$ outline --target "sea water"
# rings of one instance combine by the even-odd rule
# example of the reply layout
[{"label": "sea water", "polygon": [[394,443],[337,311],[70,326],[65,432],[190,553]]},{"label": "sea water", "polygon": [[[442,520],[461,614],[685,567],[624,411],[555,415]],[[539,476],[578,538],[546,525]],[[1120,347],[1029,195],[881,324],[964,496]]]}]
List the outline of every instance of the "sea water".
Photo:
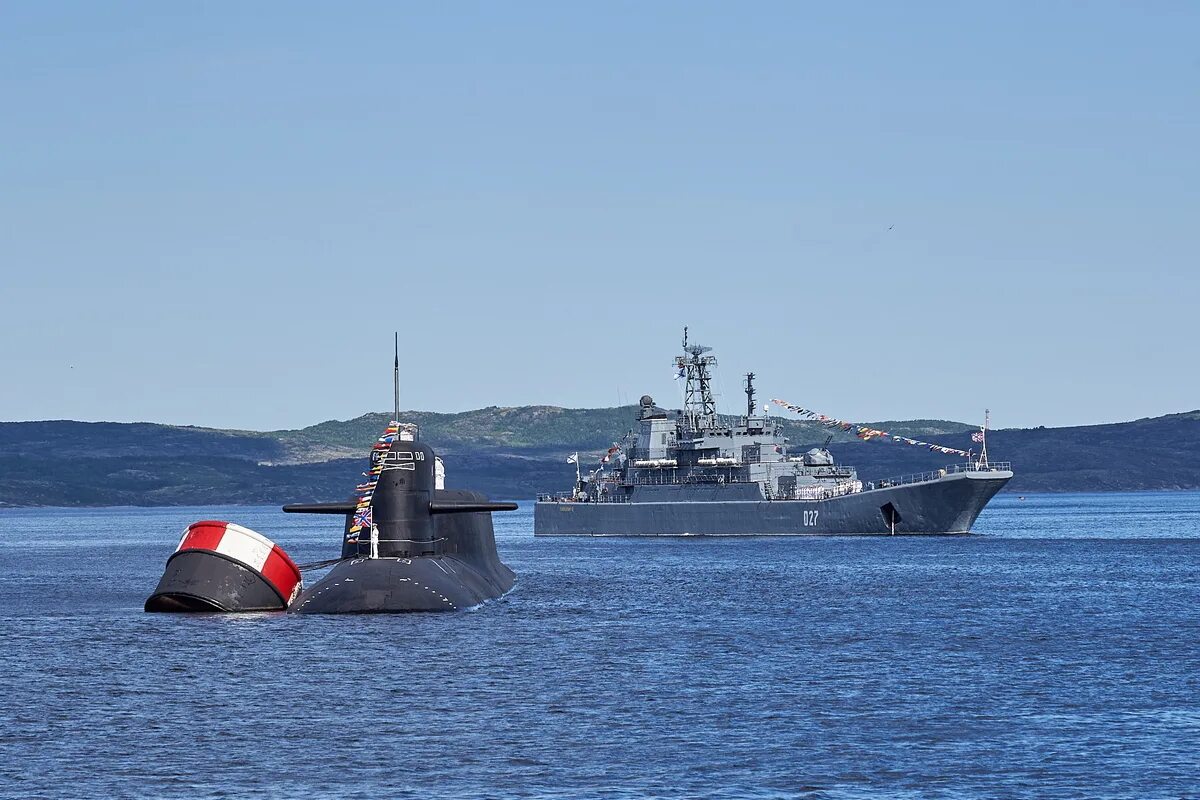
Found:
[{"label": "sea water", "polygon": [[0,797],[607,797],[1083,797],[1166,798],[1200,796],[1200,493],[1141,494],[1000,496],[986,509],[973,536],[948,538],[636,539],[533,539],[531,506],[495,518],[501,556],[520,575],[513,593],[470,613],[401,616],[163,615],[141,612],[186,524],[205,517],[238,521],[278,541],[299,563],[336,556],[341,527],[333,518],[282,514],[276,508],[32,509],[0,511]]}]

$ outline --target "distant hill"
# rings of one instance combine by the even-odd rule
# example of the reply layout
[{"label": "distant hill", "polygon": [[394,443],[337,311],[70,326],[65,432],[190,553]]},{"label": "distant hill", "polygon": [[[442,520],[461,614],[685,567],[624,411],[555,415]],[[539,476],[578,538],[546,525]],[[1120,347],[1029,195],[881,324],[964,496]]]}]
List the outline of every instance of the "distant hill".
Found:
[{"label": "distant hill", "polygon": [[[0,505],[157,505],[227,503],[279,503],[298,500],[330,500],[347,496],[365,465],[367,450],[390,416],[379,412],[347,421],[329,421],[298,430],[252,432],[165,425],[55,421],[0,424]],[[421,425],[422,435],[446,460],[448,485],[481,489],[494,497],[523,498],[569,485],[574,473],[564,460],[573,451],[593,460],[634,424],[635,408],[565,409],[548,405],[513,408],[492,407],[456,414],[405,412],[402,416]],[[1012,461],[1017,474],[1009,488],[1014,491],[1090,491],[1200,488],[1200,410],[1124,423],[1077,427],[997,430],[988,434],[992,458]],[[832,449],[840,462],[855,465],[865,480],[937,468],[955,459],[913,447],[876,441],[862,442],[840,431],[833,435]],[[894,433],[968,450],[971,424],[939,420],[869,422]],[[794,450],[822,443],[829,434],[826,428],[804,420],[781,419]]]}]

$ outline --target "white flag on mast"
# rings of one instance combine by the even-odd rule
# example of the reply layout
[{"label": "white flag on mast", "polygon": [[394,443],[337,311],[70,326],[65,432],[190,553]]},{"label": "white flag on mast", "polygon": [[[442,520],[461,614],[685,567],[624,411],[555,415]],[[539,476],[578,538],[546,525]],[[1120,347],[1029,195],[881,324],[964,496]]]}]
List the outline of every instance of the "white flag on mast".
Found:
[{"label": "white flag on mast", "polygon": [[578,464],[578,452],[577,452],[567,457],[566,463],[571,464]]}]

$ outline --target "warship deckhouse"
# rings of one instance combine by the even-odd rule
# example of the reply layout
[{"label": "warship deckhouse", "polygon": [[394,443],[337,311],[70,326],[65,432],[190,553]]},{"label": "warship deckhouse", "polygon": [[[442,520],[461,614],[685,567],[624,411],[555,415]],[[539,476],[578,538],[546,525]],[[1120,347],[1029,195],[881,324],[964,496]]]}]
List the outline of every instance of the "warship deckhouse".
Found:
[{"label": "warship deckhouse", "polygon": [[981,461],[940,470],[919,480],[899,479],[864,486],[854,468],[837,465],[826,444],[794,455],[777,421],[756,403],[755,373],[745,374],[746,414],[731,419],[717,414],[711,376],[717,361],[710,348],[689,343],[685,327],[682,355],[676,358],[677,379],[683,381],[683,409],[673,412],[658,406],[649,394],[640,398],[636,431],[611,448],[598,469],[585,478],[577,471],[576,489],[565,496],[542,496],[535,507],[535,535],[769,535],[811,533],[961,533],[967,531],[988,499],[1012,476],[1006,466]]}]

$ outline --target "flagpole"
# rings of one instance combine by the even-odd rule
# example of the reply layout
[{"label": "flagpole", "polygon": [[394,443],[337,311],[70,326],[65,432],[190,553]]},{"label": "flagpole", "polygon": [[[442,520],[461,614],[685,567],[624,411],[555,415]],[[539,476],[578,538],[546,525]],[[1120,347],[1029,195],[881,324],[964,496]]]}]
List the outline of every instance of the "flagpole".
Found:
[{"label": "flagpole", "polygon": [[399,423],[399,373],[398,350],[398,331],[394,333],[394,420],[398,427]]},{"label": "flagpole", "polygon": [[987,453],[986,436],[990,420],[990,410],[985,408],[985,420],[982,431],[981,455],[980,460],[982,466],[987,468]]}]

